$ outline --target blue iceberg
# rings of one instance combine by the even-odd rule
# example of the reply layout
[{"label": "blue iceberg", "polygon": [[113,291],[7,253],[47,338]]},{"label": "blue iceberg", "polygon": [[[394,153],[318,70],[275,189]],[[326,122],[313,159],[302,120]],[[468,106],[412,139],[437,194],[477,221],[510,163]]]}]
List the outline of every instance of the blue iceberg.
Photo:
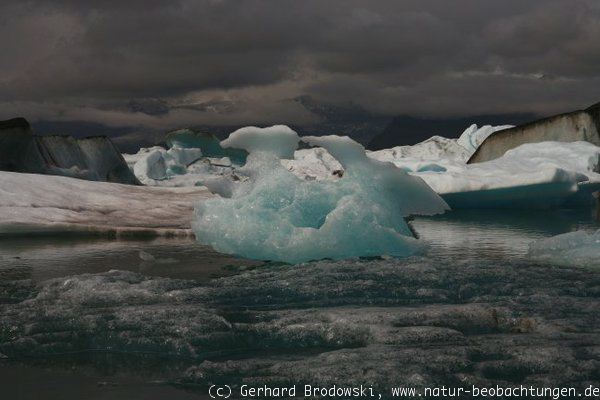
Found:
[{"label": "blue iceberg", "polygon": [[[334,136],[300,138],[292,129],[280,125],[267,128],[248,127],[237,130],[221,143],[221,147],[243,149],[249,153],[246,164],[237,171],[248,178],[232,184],[221,192],[228,196],[205,200],[197,205],[192,226],[198,240],[221,252],[251,258],[295,263],[324,258],[339,259],[351,257],[388,255],[393,256],[406,256],[419,252],[424,247],[413,235],[404,217],[412,215],[431,215],[445,212],[449,206],[422,179],[409,175],[392,164],[368,158],[363,147],[349,138]],[[300,140],[314,146],[325,148],[345,169],[343,177],[336,181],[307,181],[299,178],[281,165],[281,160],[292,158]]]}]

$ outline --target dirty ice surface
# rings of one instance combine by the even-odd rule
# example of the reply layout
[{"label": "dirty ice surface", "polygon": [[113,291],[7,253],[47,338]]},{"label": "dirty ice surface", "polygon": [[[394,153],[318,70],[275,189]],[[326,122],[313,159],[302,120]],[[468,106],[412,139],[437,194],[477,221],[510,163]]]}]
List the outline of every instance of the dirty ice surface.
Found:
[{"label": "dirty ice surface", "polygon": [[0,171],[0,236],[20,234],[91,233],[166,235],[191,235],[190,224],[193,214],[193,204],[204,198],[215,197],[205,187],[164,188],[89,181],[67,177],[19,173]]}]

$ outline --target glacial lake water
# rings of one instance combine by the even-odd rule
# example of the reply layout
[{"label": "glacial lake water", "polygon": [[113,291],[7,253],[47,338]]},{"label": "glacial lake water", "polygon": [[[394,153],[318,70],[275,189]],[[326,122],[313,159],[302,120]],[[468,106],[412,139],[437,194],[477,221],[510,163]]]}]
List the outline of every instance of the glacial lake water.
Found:
[{"label": "glacial lake water", "polygon": [[600,267],[581,269],[538,264],[526,258],[528,244],[536,239],[581,229],[594,232],[600,224],[590,210],[512,211],[455,211],[442,216],[415,219],[412,223],[422,240],[431,244],[426,254],[406,259],[379,259],[312,262],[294,266],[246,260],[218,253],[189,239],[113,240],[65,237],[4,238],[0,240],[0,349],[0,386],[5,399],[122,399],[207,398],[210,384],[229,385],[237,391],[241,385],[369,385],[388,399],[390,386],[521,384],[583,386],[600,380]]}]

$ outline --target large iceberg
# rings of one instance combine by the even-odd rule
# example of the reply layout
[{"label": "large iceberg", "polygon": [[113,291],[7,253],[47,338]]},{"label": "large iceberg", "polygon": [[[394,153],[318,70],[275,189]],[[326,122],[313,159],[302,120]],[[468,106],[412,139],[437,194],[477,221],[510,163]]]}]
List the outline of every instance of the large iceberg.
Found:
[{"label": "large iceberg", "polygon": [[591,193],[600,189],[600,147],[586,142],[563,143],[559,142],[542,142],[522,145],[509,151],[502,157],[491,161],[466,165],[464,161],[450,158],[394,157],[386,150],[370,153],[370,157],[393,162],[397,166],[424,180],[454,208],[546,208],[567,205],[589,205],[592,200]]},{"label": "large iceberg", "polygon": [[[466,160],[488,135],[509,126],[482,126],[470,125],[457,140],[435,136],[421,143],[411,146],[403,146],[366,153],[369,158],[393,164],[411,175],[420,177],[453,208],[552,208],[557,207],[588,206],[595,201],[592,194],[600,190],[600,147],[586,142],[561,143],[555,142],[529,143],[508,151],[503,157],[487,162],[467,164]],[[139,180],[149,185],[166,186],[185,186],[204,185],[214,192],[230,197],[238,181],[246,179],[242,168],[233,159],[208,157],[203,148],[201,158],[191,164],[179,163],[169,169],[169,153],[183,145],[190,146],[197,142],[185,141],[171,142],[172,148],[168,150],[160,148],[142,149],[137,155],[125,156]],[[345,174],[344,167],[325,147],[315,147],[296,150],[279,160],[281,164],[300,179],[311,181],[337,181]],[[232,148],[223,148],[218,142],[217,151],[234,153]],[[176,137],[188,138],[188,133],[178,131]],[[161,156],[148,153],[159,152]],[[187,147],[181,150],[195,150]]]},{"label": "large iceberg", "polygon": [[563,143],[555,142],[543,142],[522,145],[509,151],[501,158],[477,164],[446,164],[447,172],[443,174],[425,173],[418,174],[435,190],[445,198],[453,208],[506,207],[524,207],[547,208],[573,204],[588,205],[593,201],[591,193],[600,189],[600,175],[597,171],[599,165],[600,147],[586,142]]},{"label": "large iceberg", "polygon": [[449,206],[419,178],[408,175],[391,164],[368,158],[363,147],[349,138],[333,136],[301,138],[306,143],[326,149],[345,169],[343,177],[336,181],[307,181],[296,176],[281,164],[281,160],[292,158],[300,139],[296,133],[286,126],[274,126],[269,128],[245,127],[234,132],[220,144],[226,148],[232,147],[246,150],[249,154],[246,165],[238,170],[249,179],[230,186],[229,198],[215,198],[201,202],[196,209],[196,219],[192,226],[198,240],[224,253],[235,254],[250,258],[282,261],[296,263],[315,259],[386,255],[403,256],[412,254],[422,249],[422,244],[414,238],[404,218],[413,214],[430,215],[444,212]]},{"label": "large iceberg", "polygon": [[38,136],[34,135],[28,122],[23,118],[15,118],[7,121],[0,121],[0,171],[4,171],[43,174],[65,176],[94,181],[101,181],[136,185],[140,184],[128,168],[122,156],[110,138],[103,136],[80,138],[64,135],[56,135]]},{"label": "large iceberg", "polygon": [[[420,177],[453,208],[548,208],[564,206],[588,206],[594,201],[592,193],[600,189],[600,147],[586,142],[563,143],[559,142],[546,142],[525,144],[509,151],[502,157],[491,161],[473,164],[465,164],[465,157],[469,152],[454,140],[440,137],[433,137],[415,146],[404,146],[367,153],[371,159],[390,162],[414,176]],[[327,159],[328,155],[314,156],[318,150],[322,153],[325,149],[310,149],[302,151],[311,152],[288,162],[289,169],[305,179],[335,179],[339,174],[334,174],[334,167],[328,167],[328,163],[318,161]],[[305,160],[313,160],[314,167],[308,169]],[[462,138],[469,137],[467,130]]]},{"label": "large iceberg", "polygon": [[580,230],[543,239],[534,242],[529,245],[529,257],[537,261],[557,265],[585,267],[600,267],[600,229],[594,233],[590,233]]}]

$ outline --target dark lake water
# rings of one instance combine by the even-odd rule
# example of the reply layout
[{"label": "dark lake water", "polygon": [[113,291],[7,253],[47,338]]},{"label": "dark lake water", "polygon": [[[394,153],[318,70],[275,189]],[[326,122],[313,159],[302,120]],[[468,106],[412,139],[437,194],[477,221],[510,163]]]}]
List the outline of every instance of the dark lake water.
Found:
[{"label": "dark lake water", "polygon": [[581,269],[538,264],[526,257],[528,246],[534,240],[580,229],[596,231],[600,225],[588,210],[522,211],[477,211],[456,211],[443,216],[416,219],[412,222],[421,239],[431,244],[426,254],[406,259],[380,259],[313,262],[293,266],[239,259],[217,253],[188,239],[116,240],[61,238],[21,238],[0,240],[0,352],[5,357],[0,363],[0,382],[4,399],[124,399],[207,398],[210,384],[229,385],[236,391],[243,385],[368,385],[388,399],[392,386],[416,387],[520,384],[582,387],[600,380],[600,267]]}]

